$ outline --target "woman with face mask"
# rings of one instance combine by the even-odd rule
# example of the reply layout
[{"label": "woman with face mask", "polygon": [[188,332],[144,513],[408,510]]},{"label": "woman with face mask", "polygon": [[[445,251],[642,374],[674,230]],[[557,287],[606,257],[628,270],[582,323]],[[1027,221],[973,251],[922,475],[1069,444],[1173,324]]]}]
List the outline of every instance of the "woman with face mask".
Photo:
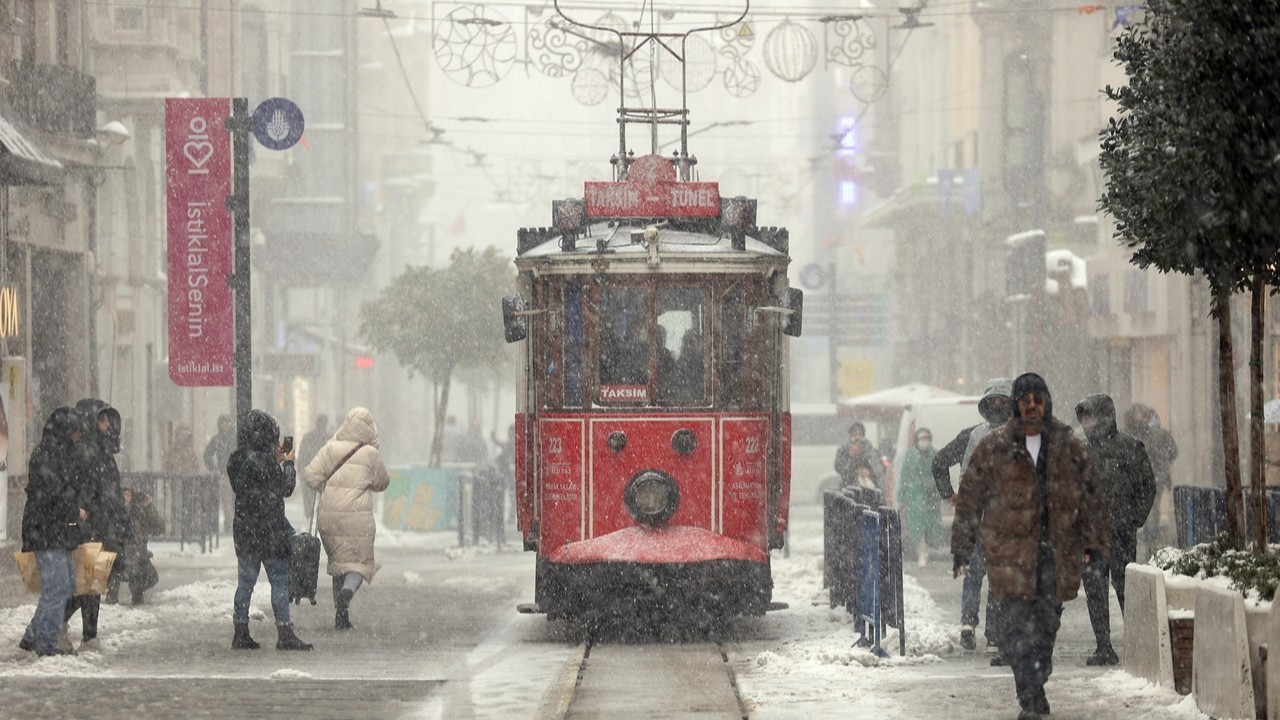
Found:
[{"label": "woman with face mask", "polygon": [[922,428],[915,433],[914,445],[907,450],[901,470],[897,492],[897,503],[902,513],[904,554],[916,553],[919,566],[926,566],[930,549],[943,547],[943,535],[940,514],[941,501],[934,487],[931,468],[936,451],[932,444],[932,434],[928,429]]}]

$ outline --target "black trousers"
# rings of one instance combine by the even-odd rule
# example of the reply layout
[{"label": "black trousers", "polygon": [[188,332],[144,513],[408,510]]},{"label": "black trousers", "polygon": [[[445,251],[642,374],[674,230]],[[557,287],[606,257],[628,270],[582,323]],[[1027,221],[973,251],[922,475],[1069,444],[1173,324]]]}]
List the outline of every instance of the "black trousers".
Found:
[{"label": "black trousers", "polygon": [[1127,531],[1113,532],[1111,554],[1083,567],[1082,577],[1090,619],[1097,644],[1101,646],[1110,644],[1109,602],[1108,581],[1115,587],[1120,607],[1123,612],[1125,593],[1125,567],[1136,559],[1136,533]]},{"label": "black trousers", "polygon": [[77,610],[81,611],[82,629],[82,640],[87,641],[94,639],[97,635],[99,610],[100,610],[100,596],[96,594],[76,595],[67,601],[64,613],[64,624],[69,621]]},{"label": "black trousers", "polygon": [[1014,675],[1017,698],[1023,710],[1041,713],[1049,712],[1044,686],[1052,671],[1052,657],[1057,633],[1061,624],[1062,605],[1057,599],[1055,575],[1051,551],[1047,546],[1041,545],[1036,570],[1036,598],[1031,600],[1020,598],[1002,598],[1000,602],[1004,641],[1003,649]]}]

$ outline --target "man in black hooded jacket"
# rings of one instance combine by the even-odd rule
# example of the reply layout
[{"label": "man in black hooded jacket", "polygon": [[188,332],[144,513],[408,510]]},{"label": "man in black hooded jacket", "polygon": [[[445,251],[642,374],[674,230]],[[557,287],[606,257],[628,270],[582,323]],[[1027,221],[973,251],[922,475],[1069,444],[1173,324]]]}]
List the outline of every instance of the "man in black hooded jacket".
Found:
[{"label": "man in black hooded jacket", "polygon": [[1087,395],[1076,407],[1076,416],[1085,432],[1090,460],[1099,475],[1111,522],[1111,547],[1109,556],[1087,567],[1082,577],[1091,622],[1097,644],[1096,652],[1085,662],[1089,665],[1113,665],[1118,663],[1118,657],[1110,641],[1108,575],[1114,586],[1122,612],[1125,599],[1125,567],[1136,559],[1137,534],[1148,516],[1156,496],[1156,479],[1143,442],[1117,429],[1114,401],[1106,394]]},{"label": "man in black hooded jacket", "polygon": [[99,602],[116,603],[121,578],[125,572],[123,539],[128,535],[128,511],[124,504],[119,469],[113,456],[120,451],[121,418],[117,410],[103,400],[83,399],[75,406],[85,422],[81,477],[81,503],[88,513],[81,542],[102,542],[103,550],[118,553],[108,581],[108,589],[105,599],[95,594],[76,595],[68,602],[64,616],[64,625],[79,609],[82,622],[82,649],[94,649],[98,632]]}]

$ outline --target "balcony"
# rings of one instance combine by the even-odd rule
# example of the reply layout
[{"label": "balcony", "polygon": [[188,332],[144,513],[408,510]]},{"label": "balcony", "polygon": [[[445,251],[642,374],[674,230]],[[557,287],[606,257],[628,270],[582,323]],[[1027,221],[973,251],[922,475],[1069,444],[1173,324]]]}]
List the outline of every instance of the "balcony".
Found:
[{"label": "balcony", "polygon": [[17,118],[30,127],[45,133],[82,138],[92,138],[96,125],[96,78],[69,67],[60,65],[33,64],[14,61],[11,72],[12,83],[5,93],[5,97]]}]

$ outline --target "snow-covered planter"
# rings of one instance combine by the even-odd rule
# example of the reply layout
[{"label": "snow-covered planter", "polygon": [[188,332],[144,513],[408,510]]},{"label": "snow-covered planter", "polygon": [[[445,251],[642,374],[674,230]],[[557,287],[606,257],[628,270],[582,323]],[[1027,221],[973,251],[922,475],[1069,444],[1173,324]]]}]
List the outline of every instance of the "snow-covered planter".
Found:
[{"label": "snow-covered planter", "polygon": [[[1150,564],[1162,569],[1166,575],[1166,592],[1172,633],[1190,617],[1194,622],[1193,638],[1218,638],[1230,633],[1231,627],[1204,627],[1207,622],[1231,622],[1226,616],[1217,616],[1213,619],[1196,616],[1195,610],[1197,589],[1203,587],[1213,587],[1239,594],[1242,602],[1253,699],[1260,715],[1267,711],[1267,669],[1263,659],[1270,629],[1272,603],[1280,580],[1280,548],[1272,547],[1266,554],[1256,555],[1250,552],[1226,549],[1219,538],[1212,542],[1197,545],[1189,549],[1163,548],[1153,553]],[[1201,668],[1197,675],[1198,683],[1211,676],[1213,669]],[[1175,640],[1173,651],[1176,676],[1179,664],[1179,648]]]}]

